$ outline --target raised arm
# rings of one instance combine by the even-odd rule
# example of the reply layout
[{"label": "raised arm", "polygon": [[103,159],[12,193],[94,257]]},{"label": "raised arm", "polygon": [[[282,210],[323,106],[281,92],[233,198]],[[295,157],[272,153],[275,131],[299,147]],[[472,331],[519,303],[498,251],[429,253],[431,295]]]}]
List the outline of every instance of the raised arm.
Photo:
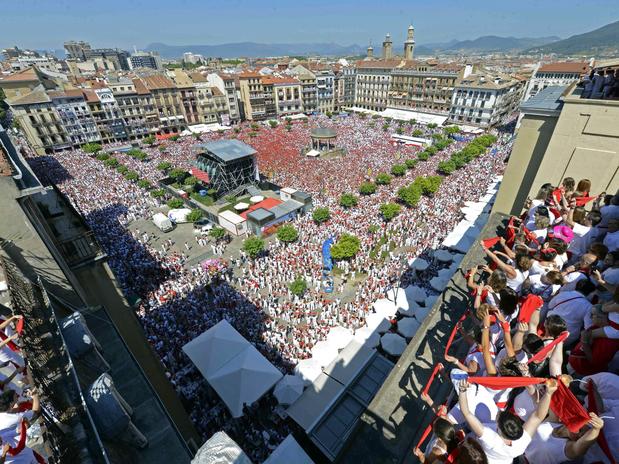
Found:
[{"label": "raised arm", "polygon": [[558,387],[556,379],[549,379],[545,382],[546,392],[538,404],[536,411],[528,418],[523,427],[525,432],[531,437],[533,437],[539,425],[541,424],[548,414],[552,396]]},{"label": "raised arm", "polygon": [[588,423],[590,425],[590,429],[576,441],[567,441],[565,448],[565,454],[568,459],[572,460],[576,460],[581,457],[583,457],[592,445],[596,443],[599,434],[604,425],[603,420],[593,413],[589,413],[591,418]]},{"label": "raised arm", "polygon": [[549,372],[551,377],[556,377],[562,374],[563,356],[563,342],[559,342],[555,347],[553,351],[549,360]]},{"label": "raised arm", "polygon": [[508,265],[498,258],[496,254],[484,247],[484,251],[491,260],[502,270],[506,273],[509,278],[513,279],[517,277],[517,274],[513,266]]},{"label": "raised arm", "polygon": [[490,334],[489,336],[490,328],[490,317],[487,310],[483,317],[482,336],[482,352],[487,374],[489,376],[496,376],[497,373],[496,368],[494,361],[490,352]]},{"label": "raised arm", "polygon": [[470,412],[468,405],[467,392],[469,385],[467,381],[461,381],[459,385],[459,403],[461,412],[467,423],[472,432],[479,437],[483,436],[484,426],[475,415]]}]

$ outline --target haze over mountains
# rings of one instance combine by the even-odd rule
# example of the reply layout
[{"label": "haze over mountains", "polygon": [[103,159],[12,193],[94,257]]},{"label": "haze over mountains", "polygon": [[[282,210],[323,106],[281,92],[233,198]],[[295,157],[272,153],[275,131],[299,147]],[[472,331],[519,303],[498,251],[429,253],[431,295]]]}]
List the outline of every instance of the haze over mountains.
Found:
[{"label": "haze over mountains", "polygon": [[567,55],[572,54],[596,54],[606,52],[611,52],[619,50],[619,20],[594,30],[586,33],[575,35],[563,40],[541,46],[535,45],[527,51],[531,52],[546,53],[555,53]]}]

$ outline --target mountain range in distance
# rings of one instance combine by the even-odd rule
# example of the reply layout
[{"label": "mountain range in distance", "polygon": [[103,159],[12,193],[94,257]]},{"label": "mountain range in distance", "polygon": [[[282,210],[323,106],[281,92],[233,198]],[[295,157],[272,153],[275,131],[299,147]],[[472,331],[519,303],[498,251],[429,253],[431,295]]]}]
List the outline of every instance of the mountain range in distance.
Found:
[{"label": "mountain range in distance", "polygon": [[[146,47],[145,51],[157,51],[164,59],[173,59],[182,57],[182,53],[189,52],[209,57],[231,58],[238,57],[293,56],[321,55],[326,56],[360,56],[366,54],[366,47],[355,44],[346,46],[333,43],[291,43],[269,44],[250,42],[241,42],[212,45],[169,45],[162,43],[152,43]],[[532,47],[543,45],[560,40],[560,37],[524,38],[485,36],[472,40],[459,41],[455,40],[444,43],[431,43],[417,46],[415,52],[421,55],[441,53],[484,52],[495,52],[520,51]],[[380,50],[378,46],[375,54],[380,56]]]},{"label": "mountain range in distance", "polygon": [[616,56],[616,54],[619,49],[619,20],[589,32],[572,36],[566,39],[551,43],[534,45],[525,52],[532,53],[555,53],[565,55],[587,54],[591,55],[608,54]]}]

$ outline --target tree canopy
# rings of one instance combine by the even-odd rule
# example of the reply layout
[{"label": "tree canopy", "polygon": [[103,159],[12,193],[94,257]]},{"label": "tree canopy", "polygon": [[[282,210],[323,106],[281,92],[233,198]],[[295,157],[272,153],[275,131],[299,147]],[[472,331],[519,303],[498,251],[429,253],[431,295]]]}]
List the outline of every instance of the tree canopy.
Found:
[{"label": "tree canopy", "polygon": [[343,233],[339,238],[335,244],[331,248],[331,254],[334,259],[350,259],[356,255],[360,248],[360,240],[356,236],[349,234]]},{"label": "tree canopy", "polygon": [[353,194],[349,193],[345,193],[341,195],[340,200],[340,205],[345,208],[350,208],[356,206],[358,203],[358,197]]},{"label": "tree canopy", "polygon": [[192,209],[190,213],[186,216],[187,221],[192,222],[196,222],[202,219],[203,215],[203,211],[198,208],[194,208],[196,209]]},{"label": "tree canopy", "polygon": [[264,251],[265,245],[264,240],[258,237],[252,236],[243,241],[243,250],[252,258],[256,258]]},{"label": "tree canopy", "polygon": [[387,185],[391,182],[392,178],[389,174],[385,173],[379,173],[376,177],[375,181],[377,185]]},{"label": "tree canopy", "polygon": [[165,171],[169,170],[172,166],[170,162],[165,161],[158,163],[157,168],[157,169],[161,171]]},{"label": "tree canopy", "polygon": [[224,228],[220,227],[215,227],[210,230],[209,235],[210,237],[216,239],[214,240],[219,240],[223,238],[226,234],[226,232]]},{"label": "tree canopy", "polygon": [[395,176],[403,176],[406,172],[406,165],[401,164],[397,164],[392,166],[391,170],[391,174]]},{"label": "tree canopy", "polygon": [[156,142],[156,137],[152,135],[147,135],[149,136],[144,137],[143,142],[145,144],[151,146]]},{"label": "tree canopy", "polygon": [[326,221],[330,218],[330,212],[328,208],[326,207],[318,207],[314,209],[312,216],[313,220],[318,223],[322,223]]},{"label": "tree canopy", "polygon": [[359,190],[359,192],[363,195],[370,195],[374,193],[375,193],[377,188],[375,183],[371,182],[364,182],[360,185]]},{"label": "tree canopy", "polygon": [[178,198],[172,198],[167,202],[167,206],[172,209],[177,209],[183,207],[184,203],[183,200],[182,200]]},{"label": "tree canopy", "polygon": [[290,224],[285,224],[278,228],[276,236],[281,241],[287,243],[293,242],[297,240],[299,235],[296,228]]},{"label": "tree canopy", "polygon": [[401,210],[401,206],[395,203],[385,203],[380,206],[380,211],[383,217],[387,221],[389,221],[395,217],[399,214]]},{"label": "tree canopy", "polygon": [[94,143],[90,142],[83,145],[82,146],[82,150],[87,153],[95,153],[99,152],[102,148],[102,145],[99,143]]},{"label": "tree canopy", "polygon": [[306,292],[307,288],[307,283],[305,279],[304,279],[300,276],[299,275],[296,279],[289,284],[289,288],[291,292],[292,293],[297,296],[301,296]]}]

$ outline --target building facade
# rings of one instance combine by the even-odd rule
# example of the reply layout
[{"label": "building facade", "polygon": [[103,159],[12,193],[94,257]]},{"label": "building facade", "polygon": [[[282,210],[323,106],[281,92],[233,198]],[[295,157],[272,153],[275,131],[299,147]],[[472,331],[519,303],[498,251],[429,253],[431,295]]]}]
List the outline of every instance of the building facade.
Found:
[{"label": "building facade", "polygon": [[268,118],[265,103],[265,92],[261,80],[263,76],[256,72],[246,72],[239,75],[240,93],[243,104],[246,119],[251,120],[262,120]]},{"label": "building facade", "polygon": [[158,115],[160,125],[158,133],[162,134],[179,133],[186,128],[187,123],[180,93],[174,82],[165,76],[160,74],[152,74],[154,75],[142,76],[140,79],[151,94],[153,98],[154,105]]},{"label": "building facade", "polygon": [[392,70],[402,62],[398,59],[394,60],[365,60],[357,62],[355,88],[355,106],[374,111],[382,111],[386,109],[389,103],[389,92],[392,75]]},{"label": "building facade", "polygon": [[149,68],[157,70],[162,70],[163,68],[161,58],[158,53],[154,52],[136,52],[129,57],[129,65],[131,69],[144,68]]},{"label": "building facade", "polygon": [[487,72],[481,70],[460,79],[456,82],[452,98],[449,120],[453,123],[477,126],[485,128],[500,124],[512,113],[517,110],[524,91],[524,81],[504,74]]},{"label": "building facade", "polygon": [[586,62],[554,62],[556,63],[539,64],[530,79],[528,83],[524,99],[526,101],[547,87],[552,86],[566,86],[574,82],[578,82],[589,70],[589,64]]},{"label": "building facade", "polygon": [[317,100],[317,108],[319,112],[325,113],[329,112],[331,113],[335,111],[335,74],[330,70],[321,70],[315,72],[316,78]]}]

